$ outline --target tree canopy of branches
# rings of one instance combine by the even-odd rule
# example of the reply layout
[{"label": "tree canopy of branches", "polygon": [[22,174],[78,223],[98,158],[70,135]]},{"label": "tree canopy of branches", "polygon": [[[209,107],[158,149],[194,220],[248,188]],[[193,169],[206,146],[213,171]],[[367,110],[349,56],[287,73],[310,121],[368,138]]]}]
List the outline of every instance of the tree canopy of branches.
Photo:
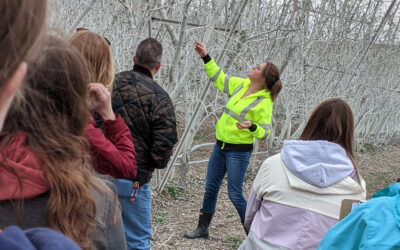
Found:
[{"label": "tree canopy of branches", "polygon": [[398,1],[368,0],[252,0],[64,0],[51,0],[50,23],[68,33],[80,26],[92,29],[111,40],[117,70],[129,70],[132,66],[132,56],[139,41],[150,36],[160,40],[164,45],[163,66],[156,79],[170,94],[176,106],[177,113],[185,122],[181,144],[183,149],[190,147],[199,128],[205,125],[205,121],[218,117],[226,100],[225,96],[208,87],[210,83],[204,73],[202,62],[193,50],[194,42],[200,41],[206,44],[210,54],[228,74],[245,77],[251,66],[266,61],[271,61],[280,67],[284,89],[274,105],[274,133],[269,142],[270,149],[277,147],[286,139],[298,137],[312,109],[323,100],[330,97],[344,98],[352,107],[355,117],[356,140],[358,145],[365,143],[387,143],[400,134],[400,87],[399,83],[400,69],[400,18]]}]

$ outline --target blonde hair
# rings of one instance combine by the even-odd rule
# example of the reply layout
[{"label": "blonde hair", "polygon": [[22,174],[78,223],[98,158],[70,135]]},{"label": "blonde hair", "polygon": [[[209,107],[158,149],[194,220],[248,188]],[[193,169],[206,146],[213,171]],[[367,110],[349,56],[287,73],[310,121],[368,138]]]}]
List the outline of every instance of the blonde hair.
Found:
[{"label": "blonde hair", "polygon": [[90,82],[102,83],[108,90],[112,91],[112,85],[114,74],[114,68],[110,46],[109,42],[103,37],[89,30],[85,29],[79,29],[73,34],[69,40],[69,43],[74,47],[80,52],[81,52],[86,59],[89,65],[90,78]]}]

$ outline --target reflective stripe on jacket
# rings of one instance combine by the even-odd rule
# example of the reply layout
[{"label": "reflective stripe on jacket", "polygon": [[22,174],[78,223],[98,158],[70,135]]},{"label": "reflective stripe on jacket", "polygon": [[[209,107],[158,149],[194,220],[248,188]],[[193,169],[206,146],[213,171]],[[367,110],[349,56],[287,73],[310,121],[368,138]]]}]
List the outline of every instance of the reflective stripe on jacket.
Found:
[{"label": "reflective stripe on jacket", "polygon": [[[249,87],[250,85],[250,79],[248,78],[231,77],[225,74],[214,61],[212,58],[210,61],[204,64],[207,74],[211,79],[216,87],[222,92],[226,93],[230,97],[224,108],[224,111],[221,117],[216,124],[216,138],[224,142],[235,144],[252,144],[255,138],[258,139],[264,139],[268,137],[270,133],[273,106],[273,102],[270,96],[270,92],[264,89],[243,98],[242,97]],[[257,125],[257,129],[253,133],[248,129],[239,130],[235,124],[238,122],[249,121]]]}]

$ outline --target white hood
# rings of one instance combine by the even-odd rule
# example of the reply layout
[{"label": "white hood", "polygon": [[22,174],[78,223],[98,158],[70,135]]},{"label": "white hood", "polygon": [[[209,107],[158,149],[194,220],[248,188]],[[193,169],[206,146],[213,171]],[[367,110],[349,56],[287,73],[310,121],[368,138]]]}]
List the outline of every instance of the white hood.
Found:
[{"label": "white hood", "polygon": [[309,192],[329,194],[349,194],[363,192],[363,188],[351,178],[355,174],[353,164],[343,148],[338,144],[326,141],[306,141],[294,140],[285,142],[281,152],[281,158],[287,169],[286,173],[289,180],[290,185],[294,188],[305,190]]}]

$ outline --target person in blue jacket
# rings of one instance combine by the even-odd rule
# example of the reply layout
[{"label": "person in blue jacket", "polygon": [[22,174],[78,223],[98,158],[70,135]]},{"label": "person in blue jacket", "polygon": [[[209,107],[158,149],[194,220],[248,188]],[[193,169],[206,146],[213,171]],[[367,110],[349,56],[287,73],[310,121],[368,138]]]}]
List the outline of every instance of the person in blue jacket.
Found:
[{"label": "person in blue jacket", "polygon": [[319,250],[326,249],[380,249],[400,249],[400,183],[396,183],[391,185],[376,193],[372,197],[372,199],[362,204],[329,230],[326,234],[318,247]]},{"label": "person in blue jacket", "polygon": [[80,250],[81,248],[74,242],[70,239],[64,235],[56,231],[49,228],[39,227],[28,229],[24,231],[20,228],[16,226],[10,226],[0,231],[0,250],[64,250]]}]

